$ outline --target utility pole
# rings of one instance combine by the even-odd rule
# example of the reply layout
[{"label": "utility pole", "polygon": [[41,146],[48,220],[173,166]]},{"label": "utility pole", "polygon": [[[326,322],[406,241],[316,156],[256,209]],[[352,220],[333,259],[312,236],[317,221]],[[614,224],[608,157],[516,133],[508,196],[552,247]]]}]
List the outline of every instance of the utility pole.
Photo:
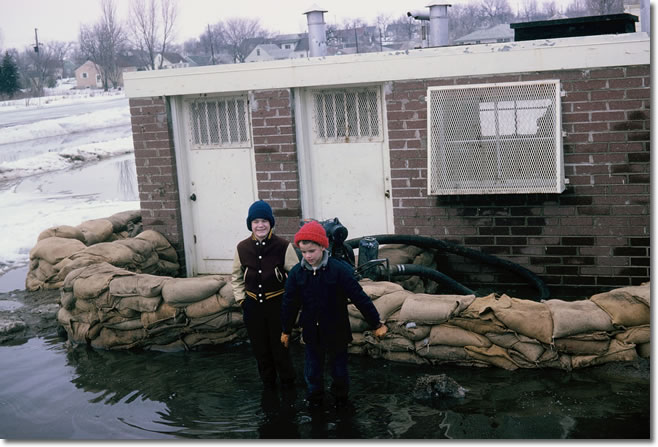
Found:
[{"label": "utility pole", "polygon": [[37,28],[34,29],[35,35],[35,42],[34,51],[37,53],[39,53],[39,44],[38,39]]},{"label": "utility pole", "polygon": [[355,37],[356,49],[356,53],[358,53],[359,52],[358,47],[358,38],[357,29],[355,25],[354,30]]},{"label": "utility pole", "polygon": [[208,29],[208,33],[210,45],[211,55],[212,60],[212,64],[215,65],[214,51],[213,44],[213,37],[210,30],[210,26],[209,24],[207,25]]}]

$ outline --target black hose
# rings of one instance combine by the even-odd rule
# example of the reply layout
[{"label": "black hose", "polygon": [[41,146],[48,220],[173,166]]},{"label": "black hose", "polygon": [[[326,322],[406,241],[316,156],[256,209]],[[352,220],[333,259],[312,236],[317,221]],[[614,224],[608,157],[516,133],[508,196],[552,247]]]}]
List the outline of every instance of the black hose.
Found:
[{"label": "black hose", "polygon": [[389,272],[391,276],[415,275],[428,278],[438,283],[446,286],[450,289],[457,293],[465,295],[476,295],[476,292],[464,286],[458,282],[444,274],[434,269],[420,265],[414,264],[397,264],[390,267]]},{"label": "black hose", "polygon": [[[487,254],[480,251],[437,239],[427,237],[412,235],[373,235],[372,237],[376,239],[380,244],[403,244],[435,249],[457,254],[465,257],[475,259],[485,264],[503,268],[517,274],[525,279],[528,283],[536,288],[539,293],[538,301],[550,298],[550,292],[542,279],[532,272],[516,263]],[[346,240],[345,243],[353,248],[358,247],[360,238]]]}]

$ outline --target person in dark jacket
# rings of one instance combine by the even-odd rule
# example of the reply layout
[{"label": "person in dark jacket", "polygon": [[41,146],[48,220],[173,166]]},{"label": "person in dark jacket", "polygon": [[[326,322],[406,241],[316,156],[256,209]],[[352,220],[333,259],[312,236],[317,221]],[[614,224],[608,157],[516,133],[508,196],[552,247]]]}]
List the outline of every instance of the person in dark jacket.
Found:
[{"label": "person in dark jacket", "polygon": [[304,373],[307,386],[307,400],[311,406],[317,406],[322,402],[324,391],[324,373],[325,361],[328,365],[332,379],[330,391],[334,398],[336,405],[344,405],[347,401],[349,382],[347,363],[347,346],[353,339],[348,314],[348,297],[359,310],[374,330],[374,335],[381,338],[387,331],[387,327],[380,321],[379,313],[368,296],[354,277],[352,267],[345,262],[329,256],[327,249],[329,244],[324,228],[317,221],[309,221],[295,235],[294,242],[301,251],[303,258],[289,273],[282,302],[282,324],[281,343],[287,347],[294,322],[301,307],[299,322],[305,347]]},{"label": "person in dark jacket", "polygon": [[231,281],[236,302],[242,306],[243,318],[249,337],[253,353],[256,359],[261,380],[266,388],[276,387],[277,375],[282,387],[290,388],[294,385],[295,375],[289,351],[280,343],[281,317],[281,304],[287,273],[299,261],[294,248],[288,241],[273,234],[275,221],[270,204],[260,199],[250,206],[246,222],[252,234],[238,244],[234,259]]}]

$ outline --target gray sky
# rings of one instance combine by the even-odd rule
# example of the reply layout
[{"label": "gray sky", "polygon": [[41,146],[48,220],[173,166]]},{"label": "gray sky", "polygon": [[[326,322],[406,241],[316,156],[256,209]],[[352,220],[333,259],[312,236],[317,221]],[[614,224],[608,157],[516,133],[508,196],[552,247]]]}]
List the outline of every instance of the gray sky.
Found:
[{"label": "gray sky", "polygon": [[[360,17],[373,20],[380,13],[389,14],[393,17],[398,17],[410,10],[423,9],[429,2],[425,0],[409,0],[404,2],[397,0],[242,0],[235,1],[221,0],[179,0],[179,11],[177,40],[178,44],[190,38],[198,37],[209,25],[230,17],[258,17],[265,28],[277,33],[296,33],[306,31],[306,17],[302,14],[315,4],[327,10],[325,20],[327,24],[341,23],[345,18]],[[94,24],[101,16],[100,2],[96,0],[0,0],[0,48],[17,48],[21,50],[35,41],[35,28],[38,29],[39,42],[56,41],[76,41],[80,24]],[[129,0],[115,0],[121,19],[125,18],[129,8]],[[459,0],[453,4],[464,1]]]}]

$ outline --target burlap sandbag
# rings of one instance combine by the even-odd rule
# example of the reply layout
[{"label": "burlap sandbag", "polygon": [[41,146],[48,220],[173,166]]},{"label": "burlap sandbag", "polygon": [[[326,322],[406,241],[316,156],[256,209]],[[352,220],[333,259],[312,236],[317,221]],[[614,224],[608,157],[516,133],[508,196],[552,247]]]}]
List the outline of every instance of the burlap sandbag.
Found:
[{"label": "burlap sandbag", "polygon": [[163,302],[160,296],[152,297],[136,296],[131,296],[117,297],[116,307],[121,310],[126,309],[131,309],[140,312],[153,312],[157,310],[159,305]]},{"label": "burlap sandbag", "polygon": [[86,221],[78,225],[76,228],[80,230],[84,236],[84,241],[86,245],[93,245],[107,240],[112,235],[114,230],[112,223],[107,219],[103,218],[101,219],[94,219]]},{"label": "burlap sandbag", "polygon": [[388,259],[390,265],[401,264],[412,264],[414,260],[423,250],[422,248],[413,245],[397,244],[388,244],[380,246],[378,253],[378,259]]},{"label": "burlap sandbag", "polygon": [[359,282],[364,291],[371,299],[371,300],[375,300],[383,295],[389,294],[398,291],[404,290],[401,285],[393,282],[385,281],[381,281],[363,280]]},{"label": "burlap sandbag", "polygon": [[153,230],[146,230],[134,237],[136,238],[145,240],[150,242],[153,246],[156,251],[165,250],[171,247],[170,242],[160,233]]},{"label": "burlap sandbag", "polygon": [[54,227],[45,230],[40,233],[38,237],[38,241],[51,237],[55,237],[71,239],[76,239],[84,243],[84,236],[82,232],[77,228],[71,226],[65,225],[62,225]]},{"label": "burlap sandbag", "polygon": [[43,259],[38,259],[38,267],[34,271],[35,277],[40,281],[45,283],[50,281],[55,278],[58,272],[57,272],[52,264]]},{"label": "burlap sandbag", "polygon": [[231,307],[232,303],[218,293],[216,293],[205,299],[189,305],[185,307],[185,314],[191,318],[196,318],[219,313]]},{"label": "burlap sandbag", "polygon": [[232,342],[239,339],[245,338],[246,334],[246,328],[240,328],[238,329],[229,329],[219,332],[195,332],[184,335],[183,340],[186,345],[190,348],[196,348],[211,345],[216,346]]},{"label": "burlap sandbag", "polygon": [[116,268],[108,264],[103,263],[92,265],[85,268],[85,272],[76,278],[73,284],[73,292],[77,299],[92,299],[97,297],[109,289],[109,283],[114,277],[135,275],[134,273],[124,270]]},{"label": "burlap sandbag", "polygon": [[350,328],[352,332],[361,332],[372,329],[369,323],[367,323],[364,319],[360,318],[356,318],[350,315],[348,315],[349,320],[350,324]]},{"label": "burlap sandbag", "polygon": [[407,363],[414,364],[425,365],[429,364],[429,360],[422,357],[413,352],[407,351],[392,351],[380,350],[374,347],[368,347],[368,355],[374,358],[381,358],[390,361],[401,363]]},{"label": "burlap sandbag", "polygon": [[154,263],[152,270],[147,267],[143,267],[141,270],[146,273],[159,273],[159,274],[172,276],[176,275],[181,266],[177,263],[171,262],[160,258],[156,265]]},{"label": "burlap sandbag", "polygon": [[440,324],[457,315],[463,310],[467,308],[475,299],[475,295],[440,295],[416,294],[408,297],[404,302],[400,311],[400,318],[404,321],[414,321],[418,323],[433,324]]},{"label": "burlap sandbag", "polygon": [[143,312],[141,315],[141,321],[144,328],[149,329],[154,326],[164,321],[170,320],[175,317],[178,310],[177,308],[171,306],[164,302],[162,302],[158,308],[153,311],[149,312]]},{"label": "burlap sandbag", "polygon": [[651,338],[651,332],[650,325],[645,325],[632,327],[622,332],[615,335],[614,338],[620,341],[625,343],[640,344],[644,344],[650,342]]},{"label": "burlap sandbag", "polygon": [[421,325],[414,322],[401,323],[403,324],[391,323],[388,324],[389,332],[399,334],[412,341],[416,341],[424,339],[428,337],[433,326],[431,325]]},{"label": "burlap sandbag", "polygon": [[449,320],[449,323],[467,330],[483,335],[491,333],[503,334],[510,331],[491,314],[483,316],[486,319],[481,319],[454,317]]},{"label": "burlap sandbag", "polygon": [[553,324],[550,310],[546,304],[532,301],[513,298],[503,295],[482,312],[485,314],[489,311],[493,313],[497,319],[510,329],[516,332],[535,339],[547,344],[552,343]]},{"label": "burlap sandbag", "polygon": [[127,238],[129,239],[118,240],[112,243],[118,245],[124,246],[130,249],[134,254],[134,259],[137,264],[143,264],[146,260],[150,258],[155,251],[154,247],[149,241],[141,239],[135,238]]},{"label": "burlap sandbag", "polygon": [[[373,303],[379,314],[381,320],[386,321],[387,318],[396,311],[401,308],[404,302],[409,297],[414,295],[410,292],[405,290],[399,290],[394,292],[383,295],[376,299]],[[363,319],[363,315],[354,304],[350,304],[347,306],[349,315],[355,318]]]},{"label": "burlap sandbag", "polygon": [[387,333],[382,338],[376,337],[369,333],[367,333],[364,338],[368,344],[383,350],[390,351],[415,351],[414,342],[400,335]]},{"label": "burlap sandbag", "polygon": [[97,263],[97,260],[95,259],[84,257],[80,257],[75,259],[66,258],[59,262],[55,267],[58,272],[55,279],[58,281],[64,281],[67,276],[70,272],[74,270],[83,268]]},{"label": "burlap sandbag", "polygon": [[91,346],[97,349],[131,349],[137,346],[145,340],[146,334],[144,329],[124,330],[115,330],[103,327],[97,337],[91,340]]},{"label": "burlap sandbag", "polygon": [[142,322],[140,318],[135,318],[131,319],[125,319],[121,321],[109,323],[108,322],[104,323],[104,327],[116,330],[134,330],[143,328]]},{"label": "burlap sandbag", "polygon": [[511,356],[513,351],[517,352],[519,356],[533,363],[538,362],[540,357],[544,354],[545,350],[544,346],[536,340],[525,336],[508,331],[505,333],[487,333],[486,336],[491,342],[508,350]]},{"label": "burlap sandbag", "polygon": [[193,278],[173,278],[164,284],[162,290],[162,297],[167,303],[175,307],[184,307],[188,305],[202,300],[218,292],[220,288],[225,284],[215,277],[197,277]]},{"label": "burlap sandbag", "polygon": [[447,323],[442,323],[431,327],[430,333],[428,337],[415,343],[417,350],[429,345],[462,346],[470,346],[487,347],[491,346],[491,341],[487,338],[481,335]]},{"label": "burlap sandbag", "polygon": [[447,363],[471,360],[471,356],[467,353],[463,346],[430,345],[427,345],[416,351],[418,355],[424,358],[434,360],[438,363]]},{"label": "burlap sandbag", "polygon": [[130,210],[126,211],[120,212],[114,214],[106,219],[111,222],[113,226],[113,232],[116,233],[126,230],[129,224],[132,223],[141,221],[141,210]]},{"label": "burlap sandbag", "polygon": [[610,343],[610,338],[606,336],[587,334],[581,334],[563,338],[556,338],[554,341],[555,348],[558,352],[562,352],[574,355],[602,355],[608,351]]},{"label": "burlap sandbag", "polygon": [[518,365],[513,360],[506,349],[494,344],[493,343],[490,347],[486,348],[471,346],[464,347],[469,356],[473,358],[507,370],[514,370],[518,369]]},{"label": "burlap sandbag", "polygon": [[612,362],[618,362],[633,361],[637,360],[638,355],[634,344],[627,344],[615,339],[611,339],[609,347],[606,353],[598,355],[590,355],[584,356],[572,355],[571,360],[573,368],[579,368]]},{"label": "burlap sandbag", "polygon": [[163,284],[172,278],[146,274],[139,274],[131,276],[125,276],[114,278],[110,283],[110,293],[115,296],[131,296],[156,297],[161,295]]},{"label": "burlap sandbag", "polygon": [[62,290],[60,293],[59,304],[64,308],[70,311],[75,306],[75,302],[76,302],[74,294],[70,291],[66,291],[66,292]]},{"label": "burlap sandbag", "polygon": [[631,288],[622,288],[594,295],[589,299],[609,314],[614,325],[624,327],[638,326],[650,323],[650,310],[644,299],[637,296],[634,291],[640,288],[634,288],[630,291]]},{"label": "burlap sandbag", "polygon": [[593,302],[589,300],[581,300],[570,302],[557,299],[542,301],[547,305],[550,310],[553,322],[553,337],[558,338],[567,337],[572,335],[596,331],[610,331],[614,329],[612,322],[609,315]]},{"label": "burlap sandbag", "polygon": [[188,325],[191,328],[195,330],[203,330],[216,331],[243,326],[242,313],[233,311],[230,308],[217,313],[196,318],[191,318]]},{"label": "burlap sandbag", "polygon": [[101,242],[86,248],[81,252],[76,255],[79,257],[94,256],[99,258],[106,262],[118,267],[125,267],[123,266],[133,267],[140,263],[139,258],[132,249],[117,242]]},{"label": "burlap sandbag", "polygon": [[77,312],[97,312],[98,310],[95,300],[81,300],[75,299],[73,309]]},{"label": "burlap sandbag", "polygon": [[648,343],[643,343],[636,346],[636,349],[639,356],[643,358],[650,358],[651,352],[651,344],[650,342]]},{"label": "burlap sandbag", "polygon": [[30,259],[40,258],[53,265],[70,256],[85,249],[86,247],[84,243],[76,239],[63,238],[59,237],[50,237],[41,240],[31,249],[29,255]]}]

